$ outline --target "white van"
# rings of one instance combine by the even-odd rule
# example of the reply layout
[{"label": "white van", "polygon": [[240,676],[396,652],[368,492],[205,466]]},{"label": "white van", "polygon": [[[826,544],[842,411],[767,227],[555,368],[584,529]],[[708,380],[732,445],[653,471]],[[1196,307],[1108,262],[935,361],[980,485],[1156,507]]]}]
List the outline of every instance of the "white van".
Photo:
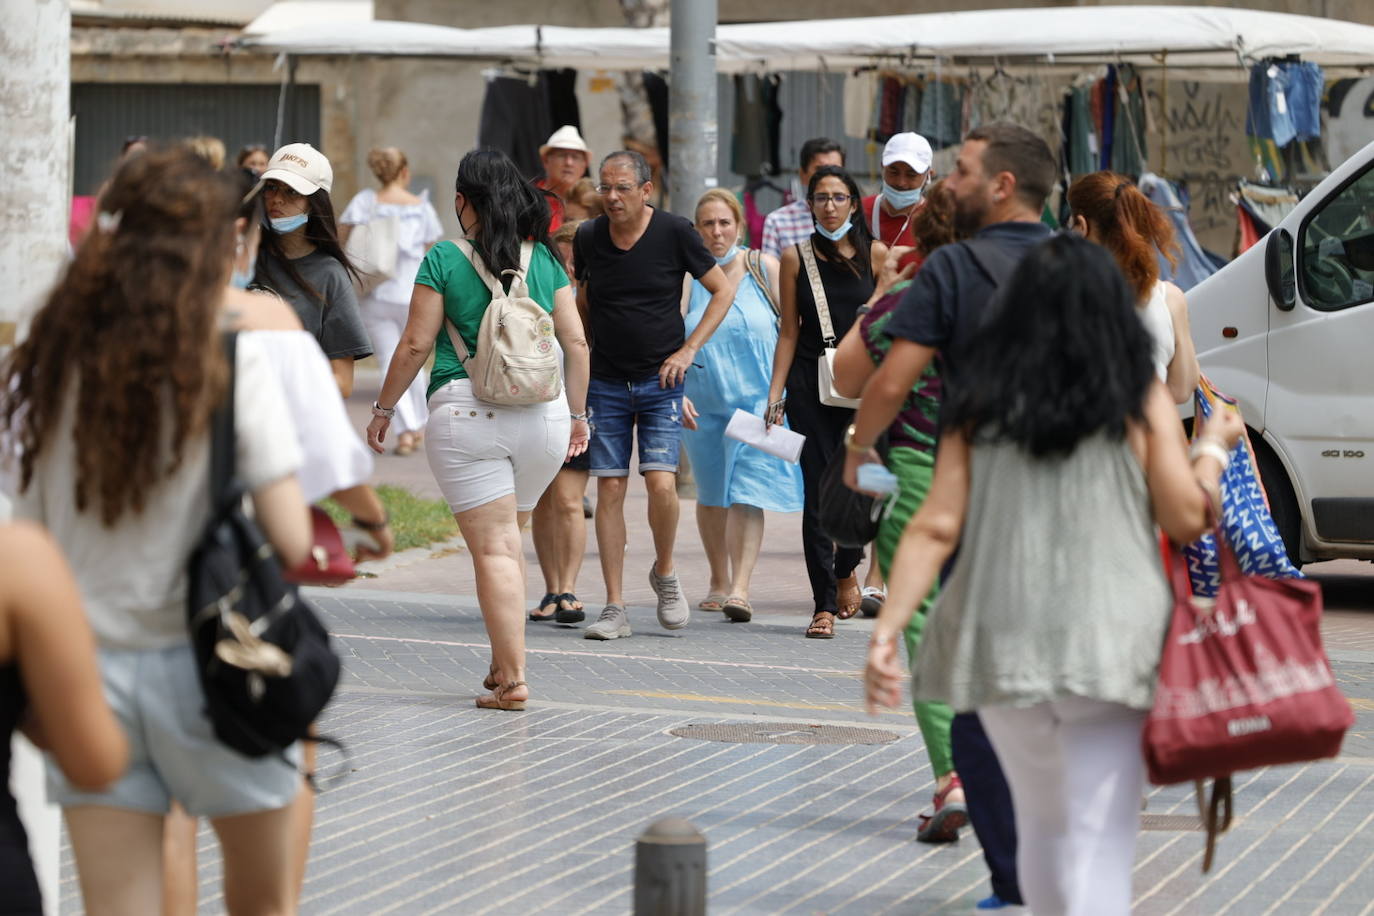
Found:
[{"label": "white van", "polygon": [[1328,175],[1266,238],[1187,293],[1192,330],[1202,368],[1218,389],[1237,398],[1247,422],[1274,517],[1294,563],[1336,558],[1374,559],[1374,146],[1373,142]]}]

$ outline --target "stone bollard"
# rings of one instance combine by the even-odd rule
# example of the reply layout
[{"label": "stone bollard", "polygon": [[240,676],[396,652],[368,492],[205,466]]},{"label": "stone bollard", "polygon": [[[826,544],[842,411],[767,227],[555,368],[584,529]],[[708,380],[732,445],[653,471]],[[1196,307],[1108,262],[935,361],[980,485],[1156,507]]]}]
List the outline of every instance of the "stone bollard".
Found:
[{"label": "stone bollard", "polygon": [[634,916],[705,916],[707,888],[706,838],[687,820],[680,818],[665,818],[651,824],[637,840],[634,887]]}]

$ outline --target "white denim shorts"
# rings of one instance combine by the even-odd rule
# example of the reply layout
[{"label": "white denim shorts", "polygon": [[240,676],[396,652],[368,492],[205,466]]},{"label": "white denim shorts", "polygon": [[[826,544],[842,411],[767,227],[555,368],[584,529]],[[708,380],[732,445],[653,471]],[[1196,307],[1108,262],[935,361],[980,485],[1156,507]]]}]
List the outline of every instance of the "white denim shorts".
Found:
[{"label": "white denim shorts", "polygon": [[430,412],[425,438],[427,458],[440,489],[454,514],[466,511],[514,493],[518,511],[531,511],[564,463],[571,434],[571,421],[566,398],[562,395],[554,401],[521,407],[497,406],[475,398],[468,379],[456,379],[445,384],[430,397],[428,404]]},{"label": "white denim shorts", "polygon": [[276,754],[252,759],[225,746],[212,733],[190,643],[163,649],[124,650],[101,649],[98,654],[105,696],[126,735],[129,746],[129,766],[122,778],[104,792],[85,792],[71,786],[50,758],[47,766],[49,799],[64,807],[91,805],[165,815],[174,798],[192,815],[212,818],[279,809],[289,804],[301,790],[298,743],[289,750],[286,761]]}]

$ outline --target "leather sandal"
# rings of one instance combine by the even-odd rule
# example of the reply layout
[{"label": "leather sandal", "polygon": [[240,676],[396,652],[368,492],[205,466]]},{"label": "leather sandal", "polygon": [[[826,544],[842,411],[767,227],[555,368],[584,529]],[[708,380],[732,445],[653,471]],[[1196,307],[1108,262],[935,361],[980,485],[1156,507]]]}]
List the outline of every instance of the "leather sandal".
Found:
[{"label": "leather sandal", "polygon": [[712,612],[721,611],[728,597],[723,593],[710,593],[706,598],[699,602],[697,606],[698,610]]},{"label": "leather sandal", "polygon": [[553,618],[557,624],[569,625],[579,623],[585,620],[585,612],[582,604],[573,593],[563,593],[557,596],[556,610]]},{"label": "leather sandal", "polygon": [[494,663],[489,669],[489,673],[484,679],[482,683],[483,688],[489,691],[495,690],[500,685],[496,678]]},{"label": "leather sandal", "polygon": [[476,707],[486,709],[497,709],[505,711],[522,711],[526,709],[527,698],[506,699],[506,695],[517,688],[523,686],[528,686],[524,680],[496,686],[490,694],[479,695],[475,701]]},{"label": "leather sandal", "polygon": [[834,626],[835,614],[828,611],[816,611],[813,616],[811,623],[805,631],[806,638],[827,639],[834,639]]},{"label": "leather sandal", "polygon": [[[535,622],[550,621],[555,619],[559,601],[559,596],[554,593],[547,593],[541,599],[536,609],[529,612],[528,619]],[[546,614],[541,612],[550,607],[554,609]]]},{"label": "leather sandal", "polygon": [[749,622],[752,617],[752,608],[747,598],[736,596],[731,596],[724,601],[722,608],[724,615],[733,622]]},{"label": "leather sandal", "polygon": [[838,609],[835,616],[842,620],[852,618],[860,612],[862,604],[862,594],[855,574],[837,581],[837,599]]}]

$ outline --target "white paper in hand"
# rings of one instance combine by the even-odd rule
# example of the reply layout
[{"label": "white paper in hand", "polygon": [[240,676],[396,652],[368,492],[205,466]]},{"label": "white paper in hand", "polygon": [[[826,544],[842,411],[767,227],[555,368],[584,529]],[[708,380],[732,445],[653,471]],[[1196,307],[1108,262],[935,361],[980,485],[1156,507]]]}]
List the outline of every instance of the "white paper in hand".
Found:
[{"label": "white paper in hand", "polygon": [[769,427],[763,418],[737,408],[725,429],[725,436],[737,440],[794,464],[798,461],[806,437],[779,425]]}]

